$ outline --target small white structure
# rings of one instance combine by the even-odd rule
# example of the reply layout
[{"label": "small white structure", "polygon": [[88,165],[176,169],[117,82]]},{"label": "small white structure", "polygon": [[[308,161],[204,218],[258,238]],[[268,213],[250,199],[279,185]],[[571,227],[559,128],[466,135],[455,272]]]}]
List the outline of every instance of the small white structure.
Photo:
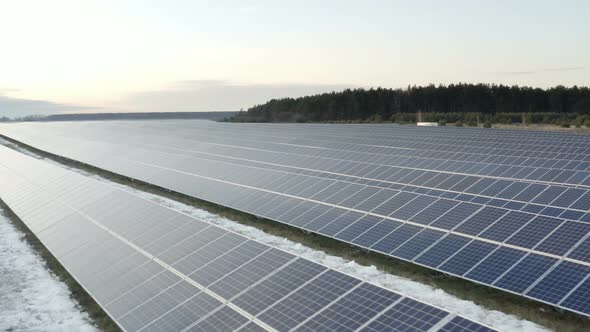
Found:
[{"label": "small white structure", "polygon": [[436,127],[434,126],[439,126],[438,122],[417,122],[417,126],[431,126]]}]

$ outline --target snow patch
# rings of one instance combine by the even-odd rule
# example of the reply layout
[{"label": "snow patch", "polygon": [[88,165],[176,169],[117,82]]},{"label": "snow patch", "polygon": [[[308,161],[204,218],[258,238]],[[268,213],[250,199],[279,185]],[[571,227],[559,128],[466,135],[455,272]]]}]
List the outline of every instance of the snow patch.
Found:
[{"label": "snow patch", "polygon": [[48,271],[43,261],[25,241],[22,234],[16,228],[0,211],[0,331],[98,331],[91,324],[88,317],[70,297],[70,292],[66,285],[60,281]]}]

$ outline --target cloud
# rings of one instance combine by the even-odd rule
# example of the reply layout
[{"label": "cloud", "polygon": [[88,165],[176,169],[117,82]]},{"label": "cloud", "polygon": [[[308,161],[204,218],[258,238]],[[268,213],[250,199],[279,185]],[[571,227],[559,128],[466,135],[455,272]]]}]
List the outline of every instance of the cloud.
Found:
[{"label": "cloud", "polygon": [[5,93],[10,93],[19,92],[20,90],[21,89],[11,88],[1,88],[0,86],[0,95],[4,94]]},{"label": "cloud", "polygon": [[500,72],[500,74],[509,75],[529,75],[537,73],[536,71],[513,71],[511,72]]},{"label": "cloud", "polygon": [[578,66],[572,66],[568,67],[564,67],[548,68],[537,70],[516,71],[502,72],[497,72],[498,74],[509,75],[529,75],[536,74],[544,72],[558,72],[575,71],[584,70],[585,68],[586,67]]},{"label": "cloud", "polygon": [[560,71],[573,71],[584,70],[585,68],[581,66],[576,66],[578,67],[565,67],[551,68],[547,68],[543,70],[545,71],[553,72]]},{"label": "cloud", "polygon": [[56,103],[54,102],[41,100],[25,99],[9,97],[2,94],[3,92],[14,91],[16,89],[0,89],[0,117],[17,118],[32,115],[46,115],[58,113],[82,111],[95,108]]},{"label": "cloud", "polygon": [[296,97],[357,87],[352,85],[333,84],[241,84],[223,80],[188,80],[174,83],[169,87],[161,90],[140,92],[134,93],[119,101],[114,107],[124,109],[132,109],[136,111],[156,111],[160,112],[173,111],[236,111],[242,108],[246,109],[257,104],[261,104],[273,98]]}]

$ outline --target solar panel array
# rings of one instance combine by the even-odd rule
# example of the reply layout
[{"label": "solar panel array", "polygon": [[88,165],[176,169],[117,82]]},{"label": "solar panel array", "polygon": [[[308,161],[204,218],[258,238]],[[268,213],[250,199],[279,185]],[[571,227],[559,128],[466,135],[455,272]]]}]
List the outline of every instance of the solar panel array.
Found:
[{"label": "solar panel array", "polygon": [[493,331],[486,327],[443,310],[417,301],[219,227],[167,208],[124,190],[0,146],[0,197],[23,221],[79,283],[125,331],[308,331]]},{"label": "solar panel array", "polygon": [[111,171],[319,234],[585,315],[590,313],[590,137],[562,133],[475,129],[410,127],[386,125],[329,125],[225,124],[195,121],[171,122],[129,122],[28,124],[0,127],[0,132],[44,150],[88,163]]}]

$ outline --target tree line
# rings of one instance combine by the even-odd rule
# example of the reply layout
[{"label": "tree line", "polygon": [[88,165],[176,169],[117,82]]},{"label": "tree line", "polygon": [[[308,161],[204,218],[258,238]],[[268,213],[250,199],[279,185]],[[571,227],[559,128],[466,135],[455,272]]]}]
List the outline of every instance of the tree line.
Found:
[{"label": "tree line", "polygon": [[289,98],[273,99],[263,104],[254,106],[226,120],[244,122],[388,122],[415,122],[418,112],[423,116],[422,121],[461,122],[498,122],[507,123],[524,121],[543,123],[582,122],[587,120],[590,125],[590,89],[586,87],[570,87],[558,86],[546,89],[527,87],[486,84],[451,84],[447,85],[409,86],[405,89],[372,88],[368,89],[349,89],[339,92],[333,92],[297,98]]}]

